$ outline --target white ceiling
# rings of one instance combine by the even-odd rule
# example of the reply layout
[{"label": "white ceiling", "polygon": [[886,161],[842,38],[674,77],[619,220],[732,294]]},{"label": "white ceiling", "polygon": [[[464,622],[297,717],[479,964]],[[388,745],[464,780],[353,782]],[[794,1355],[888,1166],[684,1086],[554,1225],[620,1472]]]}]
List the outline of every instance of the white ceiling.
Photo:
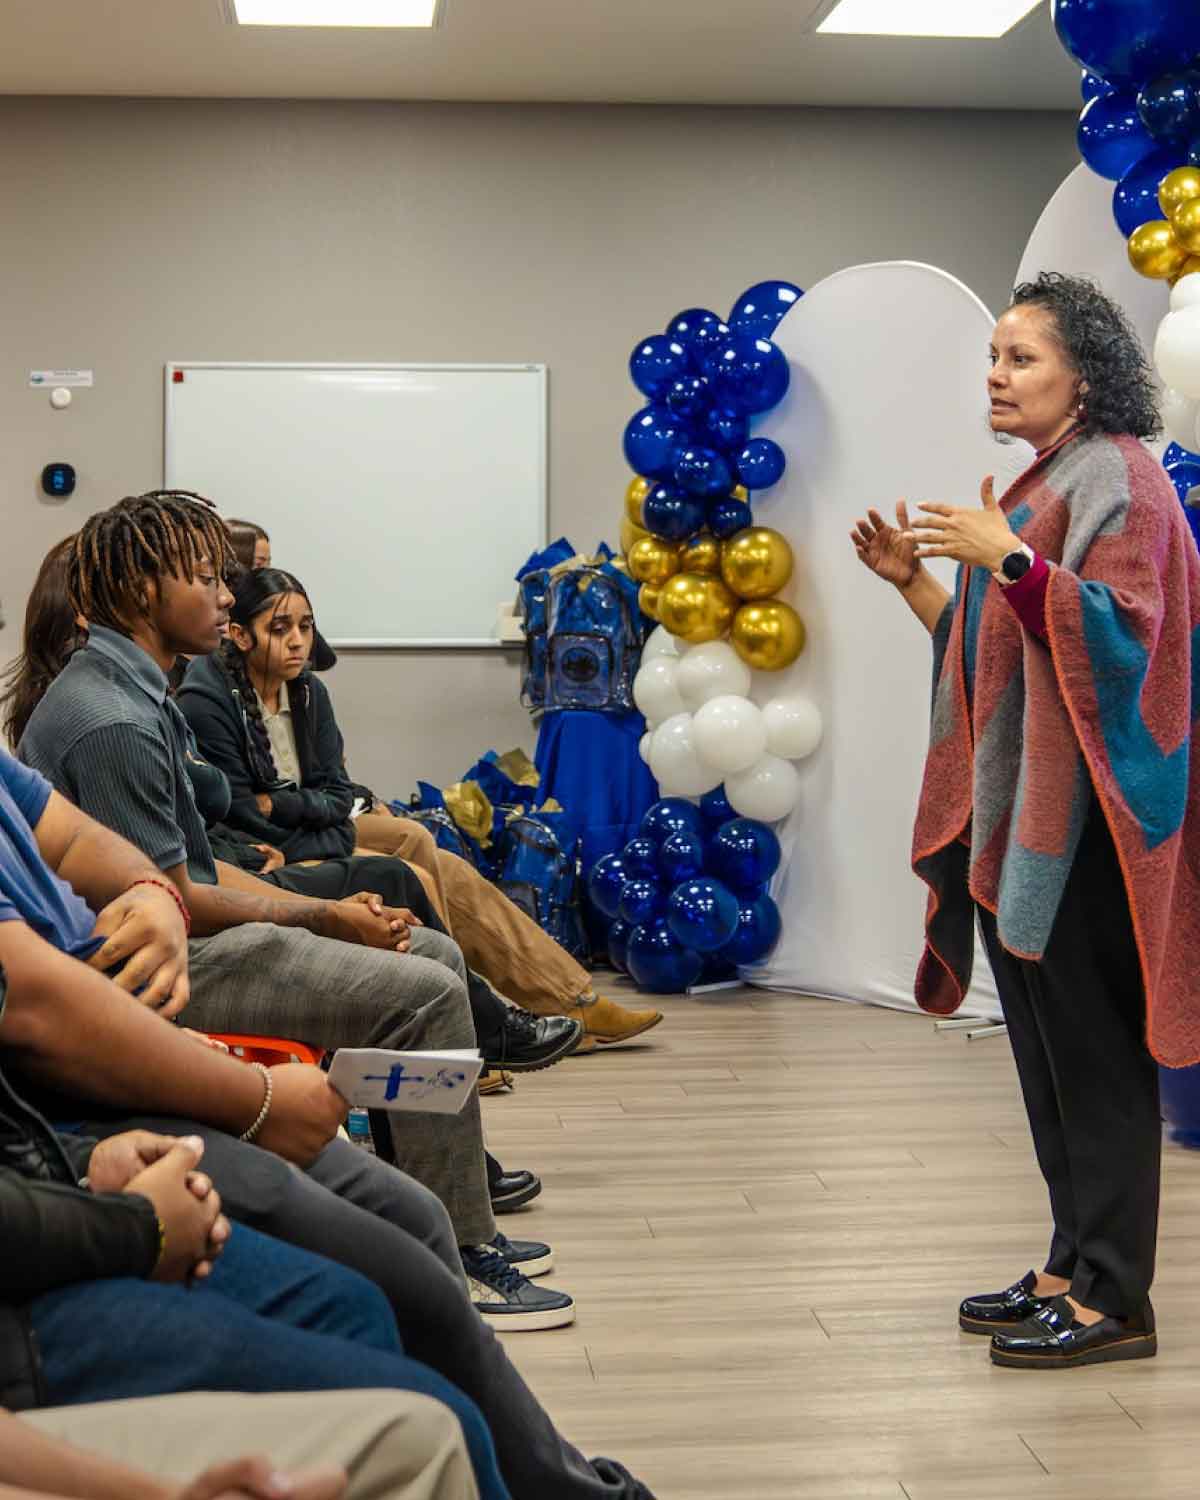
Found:
[{"label": "white ceiling", "polygon": [[4,0],[0,5],[0,94],[552,102],[586,102],[1071,109],[1079,107],[1078,72],[1055,40],[1045,1],[1005,38],[993,41],[947,41],[815,36],[814,29],[834,0],[443,0],[442,23],[434,32],[238,28],[225,21],[220,0]]}]

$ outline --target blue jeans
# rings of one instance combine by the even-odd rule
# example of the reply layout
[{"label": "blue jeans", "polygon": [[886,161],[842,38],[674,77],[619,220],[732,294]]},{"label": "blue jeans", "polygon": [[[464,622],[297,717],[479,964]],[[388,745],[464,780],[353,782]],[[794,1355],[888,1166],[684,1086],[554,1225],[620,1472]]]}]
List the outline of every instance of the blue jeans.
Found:
[{"label": "blue jeans", "polygon": [[477,1406],[445,1378],[403,1353],[392,1310],[385,1296],[366,1277],[237,1224],[209,1279],[191,1289],[124,1278],[82,1283],[43,1295],[30,1303],[30,1317],[40,1351],[48,1404],[63,1405],[202,1390],[258,1392],[369,1388],[401,1388],[434,1397],[452,1409],[460,1421],[483,1500],[512,1500],[499,1471],[492,1437]]}]

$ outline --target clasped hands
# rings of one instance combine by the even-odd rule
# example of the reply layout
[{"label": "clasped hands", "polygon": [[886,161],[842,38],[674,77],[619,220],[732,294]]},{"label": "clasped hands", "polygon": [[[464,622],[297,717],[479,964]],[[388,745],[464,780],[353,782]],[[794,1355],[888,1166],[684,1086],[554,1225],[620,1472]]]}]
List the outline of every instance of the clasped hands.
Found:
[{"label": "clasped hands", "polygon": [[[981,509],[960,507],[932,501],[923,502],[917,507],[921,514],[909,521],[902,534],[905,540],[913,540],[918,558],[946,557],[971,567],[982,567],[993,573],[1000,568],[1004,558],[1021,547],[1020,540],[1012,530],[995,496],[992,476],[987,476],[981,486]],[[898,506],[898,515],[907,520],[907,514]]]}]

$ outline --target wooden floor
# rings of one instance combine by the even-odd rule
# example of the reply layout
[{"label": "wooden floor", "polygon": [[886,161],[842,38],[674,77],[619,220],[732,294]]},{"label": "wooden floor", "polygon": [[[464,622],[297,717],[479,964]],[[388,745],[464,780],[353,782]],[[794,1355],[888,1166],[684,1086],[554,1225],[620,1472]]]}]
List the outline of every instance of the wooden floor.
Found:
[{"label": "wooden floor", "polygon": [[500,1221],[506,1233],[550,1240],[559,1262],[548,1282],[575,1294],[580,1314],[573,1329],[506,1336],[506,1347],[567,1434],[585,1451],[620,1457],[665,1500],[1186,1500],[1200,1496],[1200,1155],[1168,1147],[1156,1301],[1163,1349],[1156,1360],[1060,1373],[1003,1371],[989,1365],[986,1341],[959,1333],[955,1308],[962,1294],[1001,1287],[1024,1272],[1049,1242],[1047,1218],[1006,1041],[935,1032],[928,1018],[806,998],[735,991],[664,1001],[667,1018],[648,1042],[569,1061],[484,1104],[489,1143],[506,1164],[538,1170],[546,1187],[537,1203]]}]

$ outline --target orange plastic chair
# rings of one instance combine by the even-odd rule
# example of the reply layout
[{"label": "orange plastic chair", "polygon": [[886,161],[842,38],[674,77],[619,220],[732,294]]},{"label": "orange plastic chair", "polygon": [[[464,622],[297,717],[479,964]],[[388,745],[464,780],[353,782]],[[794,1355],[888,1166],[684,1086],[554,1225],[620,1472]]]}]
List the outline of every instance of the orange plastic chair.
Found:
[{"label": "orange plastic chair", "polygon": [[210,1033],[214,1040],[222,1042],[229,1047],[231,1054],[248,1063],[259,1062],[267,1066],[294,1061],[319,1067],[324,1055],[324,1049],[311,1047],[303,1043],[282,1038],[223,1033]]}]

